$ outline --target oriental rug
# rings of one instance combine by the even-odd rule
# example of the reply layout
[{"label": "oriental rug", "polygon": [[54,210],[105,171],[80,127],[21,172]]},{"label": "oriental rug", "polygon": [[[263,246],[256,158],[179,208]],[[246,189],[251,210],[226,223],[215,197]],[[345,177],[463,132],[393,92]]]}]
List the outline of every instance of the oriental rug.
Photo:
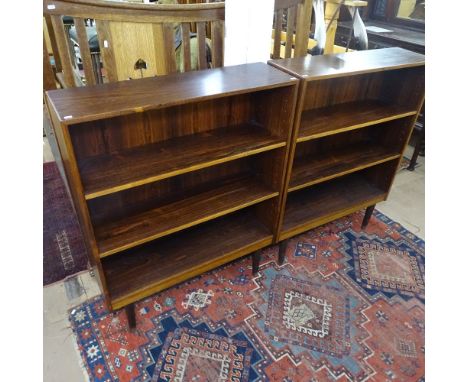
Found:
[{"label": "oriental rug", "polygon": [[55,162],[47,162],[43,164],[43,285],[47,285],[65,278],[76,273],[87,269],[88,260],[86,252],[85,246],[79,224],[64,183]]},{"label": "oriental rug", "polygon": [[286,261],[282,266],[276,265],[278,246],[263,249],[260,270],[257,276],[251,277],[251,261],[248,257],[219,268],[146,299],[136,305],[137,331],[129,332],[124,311],[108,313],[100,296],[72,309],[69,317],[85,365],[91,381],[139,381],[143,382],[176,381],[317,381],[391,381],[424,382],[425,353],[424,332],[424,242],[376,210],[366,230],[361,230],[362,211],[338,220],[288,240]]}]

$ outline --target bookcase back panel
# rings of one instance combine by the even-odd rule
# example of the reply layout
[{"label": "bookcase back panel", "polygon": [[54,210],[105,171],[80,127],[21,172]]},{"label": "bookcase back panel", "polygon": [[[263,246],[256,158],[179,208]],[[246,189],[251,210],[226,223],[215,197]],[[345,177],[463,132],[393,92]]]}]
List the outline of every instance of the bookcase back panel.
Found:
[{"label": "bookcase back panel", "polygon": [[360,102],[368,100],[378,100],[389,104],[404,105],[411,109],[416,110],[420,99],[424,91],[424,67],[415,67],[389,71],[385,71],[358,75],[313,81],[308,82],[304,102],[303,110],[308,110],[353,102]]},{"label": "bookcase back panel", "polygon": [[257,183],[266,187],[271,191],[280,192],[281,188],[281,180],[272,177],[272,173],[277,172],[277,165],[283,165],[284,155],[284,148],[249,157],[243,158],[207,168],[173,177],[92,199],[87,201],[93,225],[101,225],[114,220],[141,213],[145,211],[163,206],[213,189],[222,187],[243,179],[250,179]]},{"label": "bookcase back panel", "polygon": [[368,147],[377,146],[390,149],[396,152],[401,152],[405,143],[414,118],[411,116],[355,130],[345,132],[321,138],[298,143],[295,150],[295,158],[300,159],[306,157],[320,156],[330,154],[331,152],[349,148],[360,145],[364,145]]},{"label": "bookcase back panel", "polygon": [[383,81],[384,73],[378,72],[368,74],[358,75],[347,77],[342,77],[308,82],[305,96],[303,110],[307,110],[335,105],[345,103],[374,99],[378,99],[381,92]]},{"label": "bookcase back panel", "polygon": [[292,115],[291,110],[294,110],[296,98],[296,91],[295,87],[290,86],[286,87],[267,90],[251,94],[251,100],[254,107],[254,120],[267,129],[272,135],[286,139],[288,139],[289,128]]},{"label": "bookcase back panel", "polygon": [[404,105],[414,110],[418,110],[421,99],[424,95],[425,87],[425,67],[413,67],[385,72],[384,80],[381,92],[380,99],[386,102],[400,105]]},{"label": "bookcase back panel", "polygon": [[103,154],[113,154],[123,150],[168,140],[172,138],[180,137],[226,127],[235,127],[249,122],[253,119],[250,98],[248,94],[234,96],[154,110],[79,124],[70,128],[73,144],[77,153],[78,161],[83,158]]}]

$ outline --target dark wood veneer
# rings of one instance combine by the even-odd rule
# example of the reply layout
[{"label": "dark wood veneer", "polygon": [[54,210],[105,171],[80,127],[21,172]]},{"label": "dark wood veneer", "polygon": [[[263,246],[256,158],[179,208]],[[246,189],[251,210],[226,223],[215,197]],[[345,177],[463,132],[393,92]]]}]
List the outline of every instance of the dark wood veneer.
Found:
[{"label": "dark wood veneer", "polygon": [[[258,63],[188,73],[47,92],[46,100],[75,204],[108,306],[112,309],[118,309],[203,272],[272,244],[280,220],[281,204],[299,80],[266,64]],[[257,251],[253,257],[253,272],[257,271],[261,254]]]},{"label": "dark wood veneer", "polygon": [[[361,209],[367,207],[363,228],[368,223],[375,204],[387,198],[391,186],[405,147],[424,99],[424,56],[399,48],[391,48],[331,55],[271,60],[269,64],[301,79],[298,102],[285,182],[285,191],[282,197],[282,209],[276,241],[280,241]],[[284,261],[286,244],[280,246],[279,262]]]}]

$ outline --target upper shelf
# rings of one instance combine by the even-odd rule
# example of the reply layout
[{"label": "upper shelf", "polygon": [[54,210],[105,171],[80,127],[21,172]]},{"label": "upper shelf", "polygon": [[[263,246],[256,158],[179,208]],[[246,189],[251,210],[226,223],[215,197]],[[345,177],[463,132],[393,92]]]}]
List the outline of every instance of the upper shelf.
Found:
[{"label": "upper shelf", "polygon": [[268,131],[256,125],[247,124],[219,129],[215,129],[207,132],[174,138],[160,142],[125,150],[112,155],[100,155],[91,157],[80,162],[79,167],[86,199],[91,199],[138,186],[196,170],[285,146],[286,142],[280,138],[270,135]]},{"label": "upper shelf", "polygon": [[295,76],[300,77],[307,81],[318,80],[359,74],[406,68],[424,65],[426,56],[397,47],[390,48],[370,50],[318,56],[309,56],[296,58],[269,60],[270,64]]},{"label": "upper shelf", "polygon": [[300,142],[361,128],[376,124],[387,122],[393,120],[415,115],[418,111],[409,109],[407,106],[393,105],[376,100],[365,100],[361,101],[351,102],[331,106],[303,111],[297,141]]},{"label": "upper shelf", "polygon": [[291,85],[297,82],[295,78],[264,63],[255,63],[243,65],[233,66],[183,73],[177,73],[164,76],[117,82],[100,85],[47,91],[46,94],[51,105],[55,110],[61,122],[65,124],[71,124],[128,114],[215,98]]}]

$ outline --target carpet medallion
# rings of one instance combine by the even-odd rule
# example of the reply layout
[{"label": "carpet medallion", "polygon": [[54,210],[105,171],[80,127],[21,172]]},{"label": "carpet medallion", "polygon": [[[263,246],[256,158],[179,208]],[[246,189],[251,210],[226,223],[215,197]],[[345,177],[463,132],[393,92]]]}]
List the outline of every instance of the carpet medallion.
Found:
[{"label": "carpet medallion", "polygon": [[424,381],[424,242],[382,214],[375,212],[366,230],[359,229],[363,215],[359,212],[288,240],[286,262],[281,267],[276,263],[278,247],[263,249],[259,274],[252,279],[250,258],[241,259],[141,301],[136,306],[138,331],[128,332],[126,315],[123,311],[108,313],[101,297],[97,297],[70,311],[70,319],[86,369],[92,381],[139,381],[143,382],[176,381],[376,381]]}]

